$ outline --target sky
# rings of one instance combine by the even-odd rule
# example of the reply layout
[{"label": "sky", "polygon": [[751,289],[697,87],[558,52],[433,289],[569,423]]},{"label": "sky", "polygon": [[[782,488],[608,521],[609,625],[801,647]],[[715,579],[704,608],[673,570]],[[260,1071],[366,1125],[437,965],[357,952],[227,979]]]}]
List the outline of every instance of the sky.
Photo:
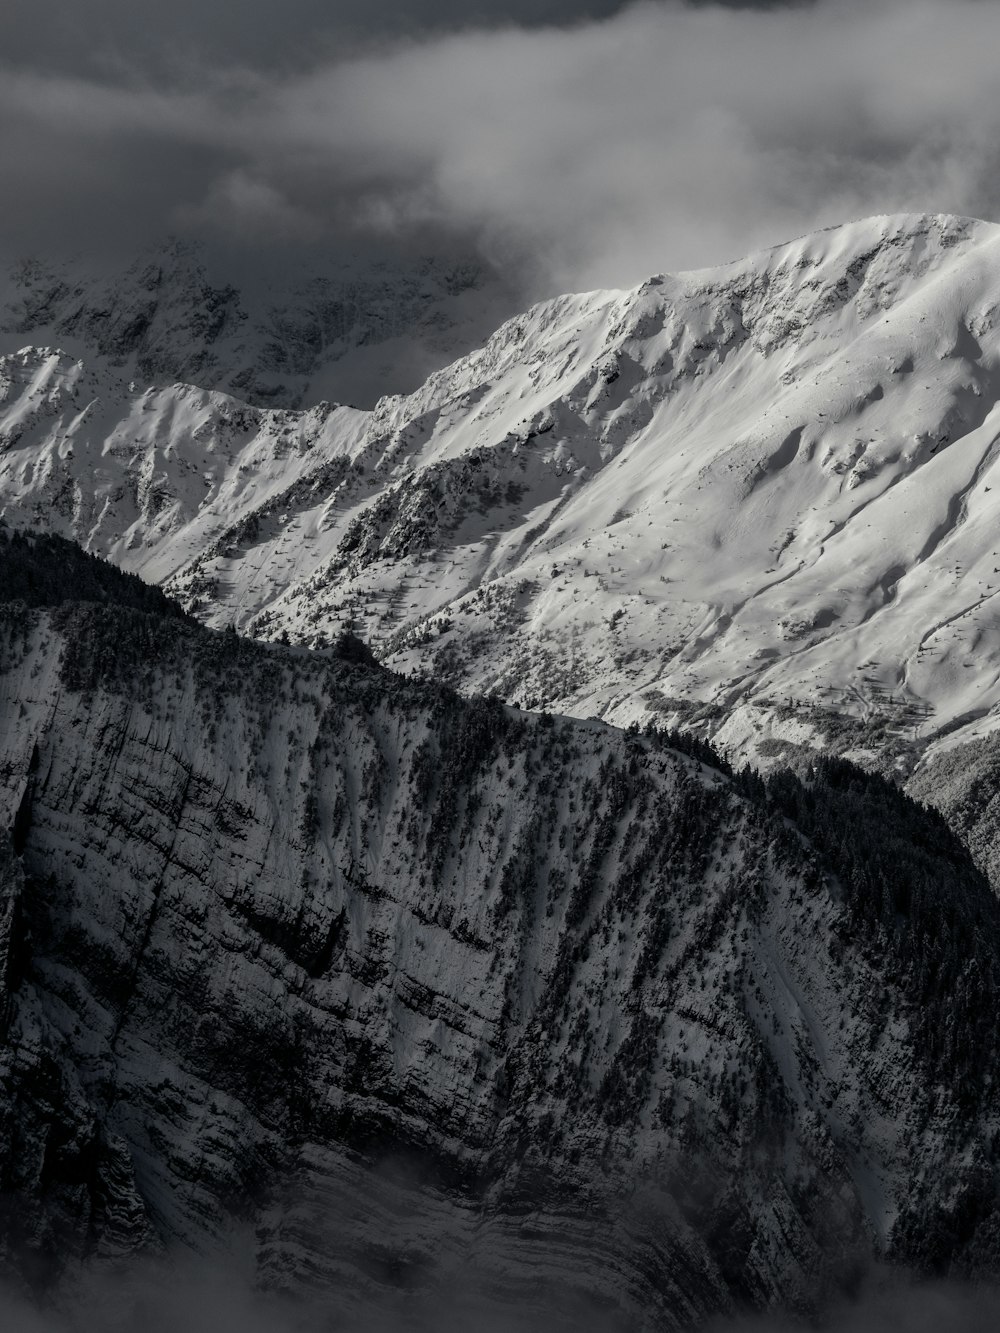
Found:
[{"label": "sky", "polygon": [[254,264],[259,258],[364,252],[477,253],[534,296],[561,290],[632,284],[652,273],[711,265],[856,216],[906,210],[1000,217],[1000,103],[994,57],[1000,45],[1000,6],[992,0],[822,0],[793,4],[578,0],[176,0],[156,6],[123,0],[6,0],[0,31],[0,169],[6,203],[0,213],[0,257],[92,255],[116,262],[169,234],[203,241]]},{"label": "sky", "polygon": [[[615,15],[627,7],[624,0],[202,0],[181,0],[155,5],[124,0],[6,0],[12,18],[4,35],[4,54],[11,63],[73,72],[154,69],[222,62],[265,69],[294,69],[381,42],[464,30],[519,26],[570,26]],[[725,0],[726,9],[763,9],[787,7],[812,0]],[[704,6],[709,0],[691,0]]]}]

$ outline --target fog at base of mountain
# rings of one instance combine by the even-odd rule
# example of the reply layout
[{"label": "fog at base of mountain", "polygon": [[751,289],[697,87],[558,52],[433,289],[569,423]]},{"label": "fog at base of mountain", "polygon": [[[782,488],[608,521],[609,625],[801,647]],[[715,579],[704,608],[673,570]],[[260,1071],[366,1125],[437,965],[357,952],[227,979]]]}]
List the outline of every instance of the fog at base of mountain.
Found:
[{"label": "fog at base of mountain", "polygon": [[[518,1306],[498,1303],[469,1280],[446,1289],[384,1295],[343,1308],[334,1297],[293,1299],[259,1291],[238,1266],[183,1258],[174,1263],[145,1263],[114,1275],[90,1276],[87,1287],[73,1297],[71,1309],[59,1308],[64,1298],[50,1293],[47,1308],[0,1288],[0,1323],[18,1333],[450,1333],[457,1328],[473,1328],[479,1333],[631,1333],[655,1329],[568,1294],[546,1293],[546,1300]],[[898,1273],[881,1273],[866,1281],[860,1294],[808,1319],[778,1310],[760,1315],[729,1316],[692,1326],[684,1333],[943,1333],[980,1333],[994,1324],[1000,1291],[992,1286],[912,1279]]]}]

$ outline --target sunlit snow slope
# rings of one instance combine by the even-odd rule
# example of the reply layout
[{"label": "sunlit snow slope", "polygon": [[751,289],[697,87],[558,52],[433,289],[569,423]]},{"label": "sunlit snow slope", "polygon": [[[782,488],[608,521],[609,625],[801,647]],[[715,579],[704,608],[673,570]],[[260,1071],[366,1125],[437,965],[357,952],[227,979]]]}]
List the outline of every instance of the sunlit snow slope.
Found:
[{"label": "sunlit snow slope", "polygon": [[827,706],[913,739],[961,726],[989,729],[1000,703],[1000,631],[994,611],[1000,584],[996,497],[1000,497],[1000,227],[949,217],[897,216],[852,223],[715,270],[652,279],[637,289],[557,298],[504,325],[482,349],[433,376],[411,397],[382,399],[373,413],[321,407],[304,414],[265,412],[203,390],[116,385],[54,351],[27,350],[3,362],[1,510],[15,524],[27,515],[165,584],[214,623],[317,643],[350,618],[393,666],[428,668],[466,689],[496,690],[525,704],[623,721],[644,714],[722,724],[719,741],[738,749],[756,736],[808,739]]}]

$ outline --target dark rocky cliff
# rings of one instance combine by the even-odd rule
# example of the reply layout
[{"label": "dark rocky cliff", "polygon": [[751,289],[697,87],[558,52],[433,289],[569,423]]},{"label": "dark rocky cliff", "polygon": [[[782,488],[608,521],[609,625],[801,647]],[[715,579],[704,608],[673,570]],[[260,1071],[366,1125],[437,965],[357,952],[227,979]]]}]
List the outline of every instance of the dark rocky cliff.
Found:
[{"label": "dark rocky cliff", "polygon": [[[20,593],[0,611],[0,898],[0,1177],[4,1268],[31,1288],[165,1246],[220,1254],[249,1234],[259,1282],[324,1295],[343,1312],[394,1291],[426,1292],[461,1281],[514,1308],[596,1302],[611,1321],[679,1328],[735,1306],[811,1305],[852,1282],[874,1255],[939,1271],[989,1270],[996,1262],[995,1012],[1000,926],[990,889],[941,822],[876,780],[820,767],[809,781],[735,779],[699,744],[518,712],[380,670],[349,642],[323,657],[199,629],[101,566],[87,584],[64,543],[0,540],[0,587]],[[877,828],[893,855],[865,858]]]}]

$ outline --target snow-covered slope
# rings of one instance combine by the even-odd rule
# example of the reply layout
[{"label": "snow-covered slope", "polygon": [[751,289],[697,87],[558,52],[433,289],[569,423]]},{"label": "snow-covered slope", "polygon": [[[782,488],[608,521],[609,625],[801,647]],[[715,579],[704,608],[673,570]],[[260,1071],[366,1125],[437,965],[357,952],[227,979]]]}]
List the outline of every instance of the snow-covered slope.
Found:
[{"label": "snow-covered slope", "polygon": [[459,686],[579,715],[706,722],[733,753],[811,739],[841,718],[855,718],[854,753],[871,741],[900,754],[951,728],[993,726],[1000,703],[999,555],[997,543],[1000,358],[1000,228],[951,217],[899,216],[855,222],[715,270],[653,279],[634,291],[569,296],[535,307],[408,397],[383,399],[370,415],[324,407],[302,415],[252,411],[204,390],[119,385],[56,353],[30,349],[4,362],[0,504],[11,522],[29,516],[172,588],[216,625],[232,622],[254,634],[321,644],[349,620],[391,665],[432,671]]},{"label": "snow-covered slope", "polygon": [[260,272],[248,273],[245,260],[235,282],[221,258],[194,245],[175,242],[150,248],[118,273],[75,263],[47,264],[37,259],[16,264],[0,277],[0,354],[12,353],[27,343],[58,346],[96,368],[103,366],[145,386],[179,381],[232,392],[248,402],[287,407],[335,399],[372,404],[382,393],[406,391],[420,384],[429,372],[482,341],[517,305],[492,273],[475,260],[316,258],[317,267],[263,264]]},{"label": "snow-covered slope", "polygon": [[[342,1322],[368,1300],[455,1290],[575,1325],[580,1311],[599,1309],[601,1325],[677,1329],[735,1305],[812,1304],[875,1255],[936,1267],[997,1266],[992,997],[1000,983],[1000,910],[946,829],[880,780],[838,769],[764,789],[652,738],[591,724],[526,715],[343,659],[250,643],[185,622],[143,591],[55,546],[10,545],[0,535],[0,575],[17,600],[0,607],[0,807],[4,838],[0,854],[0,1139],[2,1267],[35,1275],[105,1264],[166,1242],[210,1253],[247,1246],[258,1280],[330,1297]],[[103,604],[62,603],[74,587]]]}]

